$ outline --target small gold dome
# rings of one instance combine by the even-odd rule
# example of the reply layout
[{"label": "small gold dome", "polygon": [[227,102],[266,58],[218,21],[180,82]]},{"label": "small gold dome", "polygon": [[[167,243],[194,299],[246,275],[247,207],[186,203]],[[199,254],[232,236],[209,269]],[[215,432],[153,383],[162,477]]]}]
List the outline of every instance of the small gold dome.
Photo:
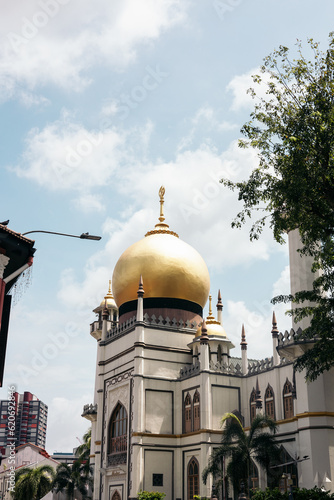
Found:
[{"label": "small gold dome", "polygon": [[112,293],[111,288],[111,280],[109,280],[109,287],[108,292],[100,304],[100,307],[104,308],[106,303],[107,306],[107,309],[117,309],[117,306]]},{"label": "small gold dome", "polygon": [[164,223],[163,208],[163,200],[164,190],[160,189],[160,213],[159,222],[153,231],[149,231],[144,238],[130,246],[121,256],[115,266],[112,281],[112,287],[116,303],[118,307],[127,302],[137,299],[138,281],[142,274],[145,293],[144,298],[169,298],[182,299],[193,302],[204,307],[208,297],[210,286],[209,272],[203,259],[197,251],[189,245],[178,238],[177,234],[170,230],[168,225]]},{"label": "small gold dome", "polygon": [[[212,297],[210,294],[209,299],[209,314],[205,322],[206,322],[207,334],[209,337],[212,336],[218,336],[222,337],[227,338],[227,335],[223,327],[219,322],[215,320],[215,318],[212,313]],[[195,336],[196,337],[200,337],[202,333],[201,331],[202,325],[200,325],[197,329]]]}]

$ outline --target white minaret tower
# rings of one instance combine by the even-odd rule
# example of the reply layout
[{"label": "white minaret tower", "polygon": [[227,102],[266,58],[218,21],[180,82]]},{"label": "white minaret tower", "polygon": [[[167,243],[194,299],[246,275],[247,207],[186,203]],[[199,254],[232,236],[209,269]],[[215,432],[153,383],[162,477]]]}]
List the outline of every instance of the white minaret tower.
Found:
[{"label": "white minaret tower", "polygon": [[[313,273],[311,269],[314,261],[312,256],[306,255],[302,255],[297,251],[303,248],[303,246],[298,229],[288,232],[289,251],[290,273],[290,284],[291,294],[293,295],[297,292],[307,290],[312,290],[313,286],[313,282],[319,275],[319,271]],[[293,317],[292,322],[292,326],[296,331],[299,327],[304,329],[310,326],[310,318],[305,318],[297,323],[296,323]],[[292,309],[310,304],[306,301],[301,304],[292,304]]]}]

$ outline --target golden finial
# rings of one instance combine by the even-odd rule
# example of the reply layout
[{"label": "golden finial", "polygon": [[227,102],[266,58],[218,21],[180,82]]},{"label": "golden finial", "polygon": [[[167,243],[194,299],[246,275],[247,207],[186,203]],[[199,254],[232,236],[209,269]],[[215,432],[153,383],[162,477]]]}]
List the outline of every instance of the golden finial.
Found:
[{"label": "golden finial", "polygon": [[164,198],[165,190],[164,186],[161,186],[159,190],[160,206],[160,214],[159,221],[162,222],[165,220],[164,214],[163,211]]},{"label": "golden finial", "polygon": [[207,320],[208,324],[211,324],[212,322],[216,323],[215,318],[212,313],[212,295],[209,295],[209,315],[207,316]]},{"label": "golden finial", "polygon": [[109,285],[108,294],[109,294],[113,293],[111,291],[111,278],[109,281]]},{"label": "golden finial", "polygon": [[165,190],[164,186],[161,186],[159,190],[160,206],[160,213],[159,222],[155,225],[155,229],[146,233],[145,236],[150,236],[148,235],[163,233],[172,235],[178,237],[177,233],[173,232],[174,231],[169,230],[169,225],[165,223],[165,219],[163,211],[164,200]]}]

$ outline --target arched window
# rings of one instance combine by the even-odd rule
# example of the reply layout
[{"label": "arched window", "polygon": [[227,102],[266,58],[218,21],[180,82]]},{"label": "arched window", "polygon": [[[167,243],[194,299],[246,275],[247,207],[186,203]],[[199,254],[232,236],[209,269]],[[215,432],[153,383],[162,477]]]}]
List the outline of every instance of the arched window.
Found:
[{"label": "arched window", "polygon": [[252,424],[252,422],[256,415],[256,391],[253,387],[250,398],[250,420]]},{"label": "arched window", "polygon": [[258,469],[256,465],[252,459],[251,458],[250,469],[250,488],[251,488],[253,492],[257,489],[259,488],[259,476]]},{"label": "arched window", "polygon": [[218,345],[217,354],[217,360],[220,364],[222,361],[222,352],[221,347],[222,346]]},{"label": "arched window", "polygon": [[188,433],[192,431],[192,407],[191,398],[189,393],[187,393],[184,403],[184,423],[185,423],[184,427],[185,433]]},{"label": "arched window", "polygon": [[275,408],[274,393],[272,387],[268,384],[265,394],[265,413],[273,419],[275,419]]},{"label": "arched window", "polygon": [[198,391],[196,389],[193,400],[193,430],[196,431],[200,429],[200,396]]},{"label": "arched window", "polygon": [[111,458],[109,461],[109,465],[120,463],[126,463],[127,441],[127,414],[126,410],[122,404],[118,403],[112,414],[110,421],[109,428],[109,432],[108,453]]},{"label": "arched window", "polygon": [[192,500],[194,497],[194,495],[199,495],[199,466],[198,462],[195,457],[192,457],[190,461],[189,460],[187,475],[188,481],[187,479],[188,489],[188,497],[187,495],[188,500]]},{"label": "arched window", "polygon": [[120,494],[119,493],[117,489],[112,496],[112,500],[121,500]]},{"label": "arched window", "polygon": [[294,415],[293,401],[292,390],[292,385],[291,383],[287,378],[283,388],[283,399],[284,415],[284,419],[292,418]]}]

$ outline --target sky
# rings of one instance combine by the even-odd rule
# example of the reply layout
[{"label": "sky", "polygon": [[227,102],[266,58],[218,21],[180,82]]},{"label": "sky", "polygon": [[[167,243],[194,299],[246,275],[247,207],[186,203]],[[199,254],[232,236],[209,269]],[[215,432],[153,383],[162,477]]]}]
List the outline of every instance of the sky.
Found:
[{"label": "sky", "polygon": [[[240,356],[240,328],[245,324],[249,358],[261,359],[272,356],[271,324],[273,296],[289,292],[288,247],[275,242],[268,228],[257,242],[249,242],[249,222],[241,230],[231,229],[231,223],[241,207],[236,194],[223,187],[218,179],[243,180],[257,165],[256,151],[238,149],[241,126],[248,121],[255,102],[246,92],[265,57],[281,45],[291,47],[292,55],[297,57],[296,41],[313,38],[326,50],[334,12],[332,0],[264,0],[40,0],[2,0],[0,22],[0,137],[1,220],[10,219],[9,227],[18,232],[45,230],[79,235],[84,232],[103,236],[99,242],[42,234],[31,235],[37,248],[31,272],[22,277],[15,290],[8,341],[4,383],[0,398],[7,399],[7,387],[14,384],[19,392],[30,391],[49,406],[46,450],[50,453],[72,451],[90,425],[81,416],[83,405],[93,401],[96,354],[96,341],[89,335],[89,324],[96,318],[92,311],[106,294],[115,264],[124,250],[155,226],[159,215],[159,186],[165,185],[165,220],[181,238],[198,250],[208,265],[214,305],[220,287],[224,306],[223,319],[225,331],[236,347],[230,354]],[[291,327],[282,305],[275,307],[280,332]]]}]

